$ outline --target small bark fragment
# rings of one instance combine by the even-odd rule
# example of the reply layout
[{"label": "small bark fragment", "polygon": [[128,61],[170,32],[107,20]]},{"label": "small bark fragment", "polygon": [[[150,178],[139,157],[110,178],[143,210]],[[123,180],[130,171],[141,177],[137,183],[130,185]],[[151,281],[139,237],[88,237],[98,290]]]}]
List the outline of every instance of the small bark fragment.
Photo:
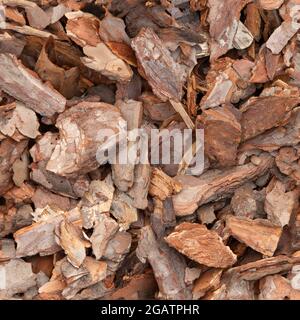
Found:
[{"label": "small bark fragment", "polygon": [[239,217],[234,217],[232,216],[227,218],[226,222],[226,226],[230,235],[231,235],[243,243],[244,243],[253,249],[267,256],[272,256],[277,248],[278,243],[282,232],[281,228],[276,225],[265,219],[259,219],[253,220],[245,218]]}]

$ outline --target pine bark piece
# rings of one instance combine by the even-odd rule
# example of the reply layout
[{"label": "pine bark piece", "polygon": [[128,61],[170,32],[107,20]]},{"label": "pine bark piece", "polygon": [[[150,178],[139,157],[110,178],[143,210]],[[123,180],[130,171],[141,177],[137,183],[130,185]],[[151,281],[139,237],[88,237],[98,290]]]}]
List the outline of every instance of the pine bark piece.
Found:
[{"label": "pine bark piece", "polygon": [[182,88],[185,76],[180,66],[173,59],[170,53],[159,38],[151,28],[142,28],[138,35],[133,39],[131,45],[136,54],[138,62],[155,95],[163,101],[166,101],[172,99],[176,101],[180,101],[183,93]]},{"label": "pine bark piece", "polygon": [[12,167],[15,161],[21,156],[28,144],[28,140],[24,140],[19,142],[17,142],[9,138],[7,138],[0,142],[0,160],[1,158],[0,165],[0,195],[2,195],[6,192],[13,186],[12,181],[13,172]]},{"label": "pine bark piece", "polygon": [[242,136],[243,140],[247,140],[256,136],[266,131],[266,130],[286,124],[291,116],[291,110],[296,107],[299,102],[299,98],[292,98],[273,96],[263,97],[254,98],[249,102],[241,109],[242,113],[242,118],[241,122],[242,128]]},{"label": "pine bark piece", "polygon": [[163,201],[159,199],[154,199],[154,208],[152,213],[151,214],[150,218],[151,226],[157,237],[159,239],[164,236],[165,232],[167,228],[174,227],[176,224],[176,219],[171,196]]},{"label": "pine bark piece", "polygon": [[181,216],[192,214],[198,207],[211,201],[228,197],[237,188],[249,180],[253,180],[264,174],[269,169],[273,166],[273,158],[268,154],[262,154],[260,157],[256,158],[257,164],[249,163],[220,171],[218,170],[210,170],[203,174],[198,178],[191,176],[179,176],[174,179],[182,183],[182,191],[176,195],[173,196],[173,202],[176,215]]},{"label": "pine bark piece", "polygon": [[0,240],[0,263],[3,262],[8,261],[14,258],[16,254],[15,245],[14,241],[11,239],[4,239]]},{"label": "pine bark piece", "polygon": [[56,234],[57,238],[56,239],[57,243],[62,247],[65,252],[67,256],[68,261],[75,267],[79,268],[85,259],[86,257],[86,247],[90,247],[90,243],[85,239],[84,240],[83,234],[81,228],[66,220],[63,220],[57,229]]},{"label": "pine bark piece", "polygon": [[254,283],[252,282],[241,279],[239,277],[234,271],[234,269],[228,269],[230,270],[226,271],[222,278],[221,283],[225,290],[221,290],[219,297],[216,299],[221,300],[255,300],[254,287]]},{"label": "pine bark piece", "polygon": [[32,287],[36,285],[36,275],[32,272],[32,268],[30,263],[26,263],[21,259],[13,259],[6,263],[0,264],[0,273],[1,277],[0,286],[0,294],[4,293],[9,296],[19,293],[23,293]]},{"label": "pine bark piece", "polygon": [[[55,236],[55,230],[60,224],[64,219],[64,214],[60,211],[52,211],[54,214],[47,217],[48,209],[42,211],[42,216],[39,221],[27,227],[19,229],[18,231],[14,233],[14,238],[17,244],[16,256],[19,257],[31,256],[36,254],[45,255],[50,255],[55,253],[61,250],[61,247],[56,243]],[[69,221],[74,221],[80,219],[80,212],[76,210],[72,210],[67,215]]]},{"label": "pine bark piece", "polygon": [[208,230],[205,225],[185,222],[175,227],[174,231],[168,236],[165,238],[168,244],[191,259],[199,263],[210,267],[221,268],[226,268],[232,266],[237,260],[236,256],[228,247],[223,244],[222,240],[215,231]]},{"label": "pine bark piece", "polygon": [[134,300],[153,299],[154,295],[157,290],[157,286],[154,277],[152,273],[145,273],[140,275],[135,275],[129,279],[129,280],[123,287],[118,289],[110,295],[106,296],[105,299],[112,300]]},{"label": "pine bark piece", "polygon": [[110,175],[104,181],[97,180],[93,180],[90,185],[88,192],[86,192],[81,202],[81,211],[83,223],[83,228],[89,229],[93,227],[95,223],[97,223],[98,219],[98,215],[102,213],[109,212],[112,204],[114,191],[114,187]]},{"label": "pine bark piece", "polygon": [[75,267],[66,260],[63,261],[61,265],[61,272],[68,286],[62,291],[62,295],[67,299],[71,299],[82,289],[86,288],[99,282],[105,278],[107,274],[107,264],[102,261],[98,261],[91,257],[86,257],[83,263],[79,269]]},{"label": "pine bark piece", "polygon": [[71,203],[69,198],[68,197],[64,197],[51,192],[41,187],[38,187],[35,191],[34,195],[31,198],[32,201],[36,209],[39,208],[43,208],[47,206],[47,205],[51,207],[55,206],[55,204],[59,208],[64,211],[67,211],[71,209]]},{"label": "pine bark piece", "polygon": [[76,11],[74,12],[70,12],[65,15],[68,20],[66,26],[66,30],[67,34],[74,42],[83,47],[87,45],[96,47],[101,41],[99,33],[100,20],[92,14],[80,11]]},{"label": "pine bark piece", "polygon": [[4,33],[0,35],[0,53],[9,53],[14,55],[18,58],[21,54],[23,50],[26,43],[25,40],[21,39],[19,39],[13,36],[6,32],[4,32]]},{"label": "pine bark piece", "polygon": [[262,278],[266,276],[281,273],[285,273],[291,270],[294,265],[299,264],[300,258],[298,257],[290,257],[282,255],[279,255],[274,257],[258,260],[254,262],[247,263],[238,267],[233,268],[234,272],[238,274],[240,278],[248,281],[257,280]]},{"label": "pine bark piece", "polygon": [[116,56],[104,43],[98,43],[96,47],[87,45],[83,47],[83,51],[86,57],[81,58],[84,65],[98,72],[112,80],[123,82],[129,82],[133,75],[133,73],[129,65],[121,59]]},{"label": "pine bark piece", "polygon": [[252,43],[254,38],[253,37],[253,36],[246,26],[240,21],[239,21],[235,36],[234,35],[233,43],[233,47],[239,50],[242,50],[248,48]]},{"label": "pine bark piece", "polygon": [[280,8],[284,1],[285,0],[258,0],[258,4],[262,9],[267,10],[275,10]]},{"label": "pine bark piece", "polygon": [[137,210],[133,205],[133,200],[125,193],[117,191],[114,196],[114,197],[111,208],[111,213],[117,220],[121,228],[125,230],[129,228],[131,223],[136,222],[138,219],[138,214]]},{"label": "pine bark piece", "polygon": [[49,81],[57,91],[67,98],[70,99],[75,95],[79,93],[78,84],[80,76],[80,72],[78,67],[73,67],[66,69],[60,67],[51,60],[51,51],[55,51],[55,44],[52,36],[43,46],[37,61],[35,65],[35,70],[40,77],[44,82]]},{"label": "pine bark piece", "polygon": [[231,200],[231,206],[233,211],[236,216],[246,217],[252,219],[258,215],[261,210],[263,206],[263,202],[261,200],[260,202],[259,194],[254,191],[256,190],[253,190],[253,186],[249,184],[245,184],[236,190]]},{"label": "pine bark piece", "polygon": [[220,282],[223,271],[222,269],[210,269],[202,274],[199,278],[195,281],[193,289],[193,300],[197,300],[204,296],[208,291],[212,290],[216,290],[220,284]]},{"label": "pine bark piece", "polygon": [[230,166],[236,163],[237,148],[241,140],[241,134],[240,113],[230,106],[225,106],[223,107],[217,107],[213,109],[206,110],[201,114],[200,121],[204,124],[205,146],[205,152],[211,160],[216,160],[222,166]]},{"label": "pine bark piece", "polygon": [[[79,174],[84,174],[90,171],[97,169],[100,165],[97,158],[99,146],[103,147],[105,141],[105,146],[112,147],[117,143],[121,132],[125,125],[125,121],[122,118],[119,111],[116,107],[105,103],[82,102],[65,111],[65,112],[58,117],[56,125],[60,131],[60,139],[57,144],[47,165],[46,169],[56,174],[68,177],[75,177]],[[108,129],[110,134],[108,135]]]},{"label": "pine bark piece", "polygon": [[239,150],[240,152],[254,149],[258,149],[270,152],[278,149],[285,146],[294,146],[298,144],[300,140],[298,132],[300,128],[300,108],[295,108],[292,112],[292,114],[288,124],[285,126],[272,129],[262,134],[247,141],[240,146]]},{"label": "pine bark piece", "polygon": [[182,187],[180,182],[176,181],[170,177],[161,170],[156,168],[155,167],[152,171],[151,182],[150,181],[149,193],[152,197],[156,197],[161,200],[163,201],[164,200],[168,197],[181,191]]},{"label": "pine bark piece", "polygon": [[147,199],[150,182],[151,168],[149,164],[137,164],[135,168],[134,183],[132,187],[128,192],[128,194],[132,199],[133,200],[132,205],[136,208],[141,209],[145,209],[148,205],[148,199]]},{"label": "pine bark piece", "polygon": [[24,103],[16,102],[11,104],[0,107],[0,129],[1,133],[12,138],[17,141],[20,141],[20,137],[19,139],[18,136],[22,135],[29,138],[34,139],[40,134],[38,130],[39,126],[39,123],[35,112],[25,107]]},{"label": "pine bark piece", "polygon": [[119,227],[118,223],[113,219],[104,214],[98,214],[95,224],[93,232],[90,238],[92,245],[93,252],[96,258],[96,260],[98,260],[103,256],[109,242],[114,236],[117,231],[118,231]]},{"label": "pine bark piece", "polygon": [[284,184],[278,180],[273,183],[273,186],[267,187],[267,193],[264,208],[268,215],[268,219],[274,223],[283,227],[289,224],[293,210],[297,207],[298,203],[299,191],[295,190],[287,192]]},{"label": "pine bark piece", "polygon": [[[127,157],[129,164],[121,164],[117,163],[112,165],[112,176],[114,183],[119,190],[125,192],[133,186],[134,178],[134,173],[135,163],[137,159],[138,155],[137,155],[136,159],[129,159],[128,155],[129,155],[131,149],[134,150],[136,143],[133,141],[128,141],[127,146],[127,154],[123,155],[123,156]],[[128,101],[123,101],[118,104],[122,116],[127,123],[127,128],[129,135],[131,130],[138,129],[141,125],[143,113],[143,107],[142,102],[137,101],[133,100],[126,100]]]},{"label": "pine bark piece", "polygon": [[252,0],[230,0],[225,2],[221,0],[209,0],[207,4],[209,8],[208,21],[210,25],[209,33],[212,38],[211,47],[211,55],[210,57],[211,61],[215,60],[224,54],[228,51],[233,48],[233,42],[238,28],[240,17],[240,15],[242,8]]},{"label": "pine bark piece", "polygon": [[12,96],[23,102],[27,107],[44,116],[50,117],[57,113],[63,112],[65,108],[66,99],[54,89],[53,89],[42,83],[42,82],[39,78],[32,74],[32,72],[24,67],[20,61],[18,61],[16,57],[10,54],[0,54],[0,63],[2,66],[2,71],[0,77],[0,88]]},{"label": "pine bark piece", "polygon": [[13,7],[18,6],[24,8],[27,16],[28,21],[30,25],[31,26],[41,30],[48,26],[50,23],[50,19],[46,12],[40,8],[37,4],[31,1],[21,0],[2,0],[2,4]]},{"label": "pine bark piece", "polygon": [[108,266],[108,270],[111,272],[116,272],[127,254],[129,253],[131,246],[132,241],[132,237],[130,233],[128,232],[122,231],[118,231],[108,242],[103,255],[103,259],[107,262]]},{"label": "pine bark piece", "polygon": [[289,279],[287,279],[280,275],[271,275],[273,276],[268,276],[260,280],[259,285],[260,292],[259,296],[259,300],[285,300],[285,299],[290,297],[291,291],[293,290],[288,280]]},{"label": "pine bark piece", "polygon": [[284,21],[272,34],[269,38],[266,43],[267,48],[271,50],[273,54],[280,54],[289,41],[298,31],[300,27],[299,24],[294,21]]},{"label": "pine bark piece", "polygon": [[281,235],[282,229],[278,226],[265,219],[259,219],[253,220],[246,218],[229,216],[226,221],[226,226],[230,235],[255,250],[267,256],[272,256],[277,248],[278,243]]},{"label": "pine bark piece", "polygon": [[153,269],[154,275],[158,284],[161,298],[172,300],[177,299],[191,299],[191,294],[190,289],[186,287],[184,280],[184,273],[186,265],[183,259],[179,256],[163,242],[158,242],[150,226],[147,226],[141,229],[141,235],[136,252],[139,259],[144,263],[148,261]]}]

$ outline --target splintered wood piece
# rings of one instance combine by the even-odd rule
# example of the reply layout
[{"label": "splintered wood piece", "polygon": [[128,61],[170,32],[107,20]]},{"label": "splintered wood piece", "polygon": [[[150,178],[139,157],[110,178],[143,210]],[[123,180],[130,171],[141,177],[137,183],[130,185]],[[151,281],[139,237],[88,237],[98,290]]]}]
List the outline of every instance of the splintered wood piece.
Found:
[{"label": "splintered wood piece", "polygon": [[1,133],[5,135],[10,137],[17,141],[21,140],[17,137],[21,135],[26,137],[34,139],[40,134],[38,130],[39,126],[39,123],[35,112],[25,107],[24,103],[16,102],[11,104],[0,107],[0,129]]},{"label": "splintered wood piece", "polygon": [[208,230],[205,225],[185,222],[175,227],[175,231],[165,238],[168,244],[191,259],[199,263],[210,267],[221,268],[226,268],[233,265],[236,261],[236,255],[231,250],[231,249],[223,244],[222,240],[215,231]]},{"label": "splintered wood piece", "polygon": [[30,288],[36,285],[36,275],[32,271],[32,267],[30,263],[27,263],[21,259],[13,259],[6,263],[0,264],[0,273],[1,277],[0,288],[0,294],[5,293],[8,297],[18,293],[23,293]]},{"label": "splintered wood piece", "polygon": [[[205,146],[205,151],[209,159],[218,161],[223,166],[230,166],[236,163],[237,148],[241,140],[241,133],[240,114],[237,110],[230,106],[227,105],[223,107],[217,107],[213,109],[205,110],[202,114],[199,119],[204,124]],[[222,135],[219,133],[222,132]]]},{"label": "splintered wood piece", "polygon": [[98,72],[112,80],[123,82],[127,82],[131,80],[133,73],[129,65],[121,59],[114,54],[104,43],[100,43],[95,46],[91,46],[87,45],[83,47],[83,51],[86,57],[81,58],[84,65]]},{"label": "splintered wood piece", "polygon": [[278,243],[281,235],[282,229],[278,226],[265,219],[259,219],[253,220],[243,217],[239,217],[229,216],[226,221],[226,226],[228,229],[229,234],[236,238],[238,240],[255,250],[267,256],[272,256],[277,248]]},{"label": "splintered wood piece", "polygon": [[81,202],[81,212],[83,223],[83,228],[89,229],[93,227],[98,220],[98,215],[102,213],[109,212],[112,204],[114,192],[114,188],[112,180],[110,176],[107,176],[105,180],[102,181],[98,180],[94,180],[90,183],[88,191],[84,195]]},{"label": "splintered wood piece", "polygon": [[247,263],[238,267],[232,268],[233,271],[238,274],[240,278],[248,281],[257,280],[262,278],[268,275],[271,275],[279,273],[285,273],[292,269],[292,267],[300,262],[300,257],[290,257],[282,255],[277,255],[279,256],[258,260],[253,262]]},{"label": "splintered wood piece", "polygon": [[131,189],[129,190],[128,195],[133,199],[132,204],[135,208],[142,209],[146,209],[148,205],[148,201],[147,197],[150,184],[151,166],[148,164],[138,164],[135,166],[135,170],[134,183]]},{"label": "splintered wood piece", "polygon": [[177,113],[179,113],[181,117],[189,129],[194,129],[195,126],[193,122],[189,116],[182,103],[180,102],[175,101],[171,99],[170,102],[171,104],[174,108]]},{"label": "splintered wood piece", "polygon": [[66,99],[54,89],[42,83],[42,81],[31,71],[24,67],[20,61],[18,61],[16,57],[10,54],[0,54],[0,63],[2,67],[2,71],[0,75],[0,88],[24,103],[27,107],[44,116],[50,117],[65,110]]},{"label": "splintered wood piece", "polygon": [[[106,150],[115,146],[118,142],[119,136],[125,125],[125,121],[121,118],[120,111],[115,107],[106,103],[96,102],[82,102],[65,111],[65,112],[58,117],[56,125],[60,131],[60,139],[57,144],[47,165],[46,169],[59,175],[71,177],[75,177],[79,174],[83,174],[96,169],[103,163],[100,162],[108,159],[104,157]],[[103,149],[103,155],[101,152]]]},{"label": "splintered wood piece", "polygon": [[133,39],[131,45],[136,54],[139,65],[139,67],[149,83],[155,95],[163,101],[171,100],[180,101],[183,93],[182,89],[184,80],[186,76],[181,66],[174,61],[170,53],[163,43],[151,28],[142,28],[138,35]]},{"label": "splintered wood piece", "polygon": [[137,221],[138,219],[138,213],[137,209],[133,206],[133,201],[126,193],[120,192],[117,191],[114,196],[114,197],[111,208],[111,214],[117,219],[120,226],[122,229],[127,230],[130,226],[130,224]]},{"label": "splintered wood piece", "polygon": [[255,160],[255,164],[251,162],[244,165],[238,166],[220,171],[221,170],[210,170],[203,174],[198,178],[191,176],[179,176],[174,179],[182,184],[182,191],[178,194],[173,196],[173,202],[176,215],[180,216],[192,214],[200,205],[205,204],[213,200],[215,200],[228,197],[237,188],[246,182],[246,181],[253,180],[264,174],[267,170],[271,168],[273,164],[273,158],[267,154],[263,154]]},{"label": "splintered wood piece", "polygon": [[136,253],[139,259],[143,262],[149,261],[154,273],[154,275],[158,285],[161,297],[165,299],[191,299],[191,290],[185,286],[184,277],[186,265],[183,259],[172,250],[163,242],[158,242],[150,226],[147,226],[141,229],[141,237],[140,237]]},{"label": "splintered wood piece", "polygon": [[86,257],[83,263],[79,269],[75,267],[66,260],[63,261],[61,265],[61,272],[68,286],[62,291],[62,295],[67,299],[71,299],[82,289],[86,288],[99,282],[105,278],[107,274],[107,264],[102,261],[98,261],[91,257]]},{"label": "splintered wood piece", "polygon": [[92,245],[93,252],[97,260],[99,260],[103,255],[109,242],[115,234],[118,231],[119,227],[118,223],[113,219],[104,214],[98,214],[95,223],[94,229],[92,234],[90,238]]},{"label": "splintered wood piece", "polygon": [[56,233],[57,237],[57,242],[64,250],[67,256],[68,261],[75,267],[79,268],[83,262],[86,257],[86,248],[90,246],[90,244],[83,236],[82,230],[77,226],[72,223],[67,221],[68,220],[63,220],[60,224]]},{"label": "splintered wood piece", "polygon": [[152,169],[152,173],[149,190],[149,194],[154,197],[156,197],[163,201],[164,200],[168,197],[181,191],[182,187],[181,183],[177,181],[176,181],[170,177],[161,170],[157,168]]},{"label": "splintered wood piece", "polygon": [[273,186],[268,187],[265,202],[264,209],[268,215],[268,219],[274,223],[279,225],[282,227],[289,224],[292,212],[297,207],[298,203],[299,191],[295,190],[288,192],[286,192],[284,184],[278,180],[279,181],[274,181]]}]

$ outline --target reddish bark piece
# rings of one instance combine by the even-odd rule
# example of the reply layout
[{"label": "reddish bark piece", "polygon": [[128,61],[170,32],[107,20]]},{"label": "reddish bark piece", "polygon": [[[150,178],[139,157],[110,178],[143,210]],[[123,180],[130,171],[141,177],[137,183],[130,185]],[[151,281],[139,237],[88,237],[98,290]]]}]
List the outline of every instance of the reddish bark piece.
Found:
[{"label": "reddish bark piece", "polygon": [[210,231],[203,225],[191,223],[182,223],[176,227],[174,231],[168,236],[166,238],[167,243],[174,248],[191,259],[199,263],[210,267],[221,268],[226,268],[233,265],[236,261],[236,256],[228,247],[223,244],[222,240],[215,231]]},{"label": "reddish bark piece", "polygon": [[244,243],[253,249],[267,256],[273,256],[278,244],[282,231],[281,227],[278,226],[265,219],[259,219],[253,220],[246,218],[229,216],[226,221],[226,226],[228,229],[230,235],[231,235],[243,243]]},{"label": "reddish bark piece", "polygon": [[185,76],[180,67],[173,59],[170,53],[159,38],[151,28],[143,28],[137,36],[133,40],[131,45],[136,54],[139,65],[143,73],[151,86],[154,93],[163,101],[171,99],[178,100],[180,101],[182,96],[182,88]]}]

